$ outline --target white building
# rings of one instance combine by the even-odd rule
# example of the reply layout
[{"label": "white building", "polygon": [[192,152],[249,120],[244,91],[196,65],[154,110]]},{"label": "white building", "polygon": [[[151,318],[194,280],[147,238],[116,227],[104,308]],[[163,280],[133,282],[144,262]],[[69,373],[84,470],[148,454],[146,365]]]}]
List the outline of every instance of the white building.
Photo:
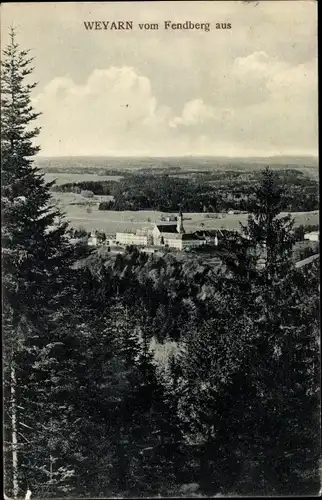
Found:
[{"label": "white building", "polygon": [[95,232],[91,232],[91,234],[87,241],[89,246],[97,246],[106,245],[108,242],[106,238],[104,240],[102,233],[103,232],[97,231]]},{"label": "white building", "polygon": [[177,235],[178,233],[176,224],[156,224],[152,231],[153,244],[157,246],[159,246],[164,243],[164,237],[166,234],[168,239],[170,235]]},{"label": "white building", "polygon": [[92,233],[88,240],[88,245],[91,246],[97,246],[98,244],[98,239],[96,235]]},{"label": "white building", "polygon": [[159,246],[163,246],[179,250],[183,250],[188,247],[196,247],[204,244],[206,242],[193,234],[178,234],[172,233],[162,232],[161,237],[157,244]]},{"label": "white building", "polygon": [[314,231],[309,233],[304,234],[304,238],[305,240],[314,241],[319,241],[319,233],[318,231]]},{"label": "white building", "polygon": [[198,236],[199,239],[203,240],[203,243],[209,245],[214,246],[218,246],[219,241],[218,238],[218,234],[223,237],[222,231],[220,230],[199,230],[194,233],[194,234]]},{"label": "white building", "polygon": [[120,232],[116,233],[116,242],[123,245],[129,245],[146,246],[148,245],[148,241],[149,239],[147,234],[139,234],[127,232]]},{"label": "white building", "polygon": [[158,246],[172,248],[179,250],[183,250],[188,247],[196,247],[205,244],[205,239],[201,238],[197,235],[193,233],[190,234],[185,232],[183,225],[183,216],[180,210],[180,212],[177,220],[177,224],[156,224],[152,231],[153,245]]},{"label": "white building", "polygon": [[166,221],[169,222],[173,221],[177,221],[177,216],[173,215],[162,215],[161,218],[162,221]]},{"label": "white building", "polygon": [[155,247],[175,249],[181,251],[188,248],[198,247],[207,243],[217,246],[218,242],[217,231],[215,235],[205,231],[199,231],[192,233],[186,233],[183,224],[183,216],[180,210],[180,212],[176,224],[155,224],[153,230],[147,229],[142,229],[135,232],[122,232],[116,233],[116,242],[123,245],[130,245]]}]

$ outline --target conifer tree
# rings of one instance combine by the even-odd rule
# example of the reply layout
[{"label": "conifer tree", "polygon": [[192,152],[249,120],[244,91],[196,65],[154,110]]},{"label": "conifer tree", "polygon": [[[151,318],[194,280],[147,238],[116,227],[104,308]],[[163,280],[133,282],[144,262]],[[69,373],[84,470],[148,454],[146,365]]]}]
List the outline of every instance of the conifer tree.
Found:
[{"label": "conifer tree", "polygon": [[[244,237],[236,243],[228,258],[228,276],[221,280],[219,297],[214,308],[216,318],[189,337],[182,363],[183,378],[180,405],[181,422],[193,443],[201,439],[200,481],[205,491],[214,495],[222,484],[239,494],[248,494],[252,484],[256,483],[256,492],[262,494],[291,494],[297,492],[312,494],[318,490],[318,453],[314,435],[318,429],[318,399],[317,394],[318,360],[318,286],[316,270],[306,271],[295,269],[292,258],[293,222],[290,216],[281,216],[280,212],[284,194],[275,177],[269,170],[265,170],[256,194],[256,201],[248,226],[244,228]],[[226,460],[224,476],[220,481],[220,471]],[[259,257],[266,253],[264,263],[260,266]],[[235,262],[231,265],[232,255]]]},{"label": "conifer tree", "polygon": [[[5,424],[5,438],[8,444],[6,456],[7,490],[15,499],[26,486],[27,474],[21,472],[29,470],[24,460],[25,453],[20,449],[28,444],[29,452],[38,436],[25,437],[23,430],[30,428],[25,419],[36,417],[30,405],[24,405],[25,384],[28,380],[28,391],[37,405],[37,397],[44,388],[32,381],[33,361],[27,356],[40,357],[40,351],[50,340],[50,319],[61,303],[66,303],[72,292],[74,275],[71,265],[77,257],[75,249],[70,245],[67,233],[67,223],[63,219],[63,214],[52,205],[50,190],[52,183],[46,183],[43,175],[34,165],[34,158],[40,149],[34,142],[41,130],[33,125],[39,115],[32,106],[32,92],[37,84],[28,82],[33,70],[29,52],[20,48],[16,40],[16,33],[12,27],[8,46],[4,49],[1,64],[1,148],[3,281],[4,366],[6,415]],[[38,415],[45,415],[39,410]]]},{"label": "conifer tree", "polygon": [[313,494],[316,477],[317,458],[316,447],[312,433],[308,429],[317,428],[317,400],[316,393],[318,369],[317,361],[318,349],[317,342],[318,320],[318,290],[315,273],[295,269],[292,253],[294,242],[293,228],[294,222],[290,214],[282,216],[281,211],[287,194],[277,177],[268,169],[264,169],[260,183],[256,190],[256,197],[252,214],[244,231],[252,254],[264,256],[263,266],[258,266],[252,280],[246,303],[247,311],[253,322],[254,336],[254,348],[248,376],[256,390],[256,396],[251,402],[255,417],[252,424],[254,442],[252,446],[259,458],[253,471],[263,494],[289,494],[298,491]]},{"label": "conifer tree", "polygon": [[[63,220],[63,214],[53,205],[50,190],[53,183],[46,183],[43,175],[34,165],[34,157],[41,148],[33,143],[41,130],[32,124],[40,115],[32,107],[31,94],[36,85],[27,81],[33,70],[31,66],[32,60],[29,56],[29,52],[19,48],[14,29],[10,31],[10,43],[4,51],[1,66],[1,164],[2,186],[2,237],[4,278],[6,299],[15,306],[15,310],[30,316],[35,313],[35,304],[37,304],[37,318],[43,309],[39,304],[45,305],[50,297],[55,296],[60,284],[62,267],[67,269],[69,264],[75,260],[75,255],[67,236],[67,222]],[[49,281],[51,285],[50,293],[48,289]]]}]

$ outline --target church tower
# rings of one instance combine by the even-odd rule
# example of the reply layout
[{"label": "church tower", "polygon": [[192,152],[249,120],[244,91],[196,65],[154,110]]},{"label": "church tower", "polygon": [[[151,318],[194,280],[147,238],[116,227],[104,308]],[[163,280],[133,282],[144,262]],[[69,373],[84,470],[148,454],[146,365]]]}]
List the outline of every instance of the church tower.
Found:
[{"label": "church tower", "polygon": [[181,234],[184,234],[185,232],[183,225],[183,216],[182,212],[181,207],[180,207],[178,219],[177,224],[177,232]]}]

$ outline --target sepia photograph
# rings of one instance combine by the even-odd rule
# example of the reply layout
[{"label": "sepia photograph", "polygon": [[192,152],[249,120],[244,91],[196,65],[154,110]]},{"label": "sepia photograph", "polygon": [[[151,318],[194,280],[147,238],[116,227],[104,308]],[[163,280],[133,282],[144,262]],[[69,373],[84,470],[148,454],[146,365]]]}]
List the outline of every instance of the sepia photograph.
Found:
[{"label": "sepia photograph", "polygon": [[93,2],[3,2],[1,8],[1,190],[3,413],[3,492],[5,500],[257,497],[321,496],[320,296],[317,2],[312,0],[243,0],[137,1]]}]

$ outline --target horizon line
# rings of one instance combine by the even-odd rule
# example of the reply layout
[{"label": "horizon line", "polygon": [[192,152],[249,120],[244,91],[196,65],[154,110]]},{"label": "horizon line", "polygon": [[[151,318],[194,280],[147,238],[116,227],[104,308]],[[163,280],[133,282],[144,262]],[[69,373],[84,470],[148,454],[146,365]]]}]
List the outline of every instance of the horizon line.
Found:
[{"label": "horizon line", "polygon": [[314,154],[306,154],[302,153],[296,154],[294,153],[290,154],[286,153],[284,154],[279,154],[259,155],[235,155],[233,156],[204,154],[204,155],[199,154],[167,155],[149,155],[141,154],[143,155],[135,154],[136,155],[130,154],[119,155],[107,154],[100,154],[96,155],[92,154],[84,154],[76,155],[72,154],[68,155],[55,155],[37,154],[34,158],[108,158],[106,157],[113,158],[223,158],[232,159],[236,158],[240,159],[245,158],[269,158],[288,157],[292,158],[301,157],[313,158],[318,159],[319,155],[318,153]]}]

